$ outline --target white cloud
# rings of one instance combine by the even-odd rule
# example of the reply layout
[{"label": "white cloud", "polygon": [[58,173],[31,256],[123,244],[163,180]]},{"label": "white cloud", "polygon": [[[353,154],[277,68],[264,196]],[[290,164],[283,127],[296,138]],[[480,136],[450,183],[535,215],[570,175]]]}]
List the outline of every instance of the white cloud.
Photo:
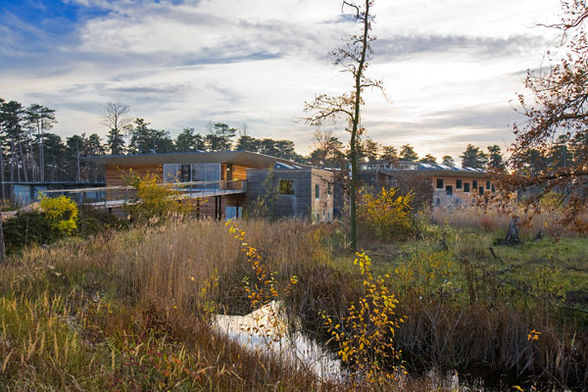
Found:
[{"label": "white cloud", "polygon": [[[15,57],[14,65],[0,68],[2,94],[27,104],[37,102],[56,108],[59,123],[56,129],[67,135],[98,130],[101,126],[98,117],[106,101],[121,101],[130,105],[134,116],[143,117],[154,126],[176,133],[183,127],[192,126],[202,131],[206,121],[224,121],[236,126],[248,121],[250,134],[261,137],[293,138],[301,152],[308,152],[313,129],[295,120],[302,115],[303,103],[321,92],[339,94],[351,85],[351,80],[331,63],[327,53],[343,42],[344,36],[358,28],[340,18],[340,0],[249,0],[211,0],[178,2],[70,0],[81,5],[103,7],[108,13],[82,21],[71,37],[48,50],[37,63]],[[520,72],[539,65],[543,51],[553,38],[552,33],[533,24],[554,22],[559,4],[557,0],[530,1],[422,0],[391,2],[377,1],[374,31],[379,38],[369,74],[384,81],[391,103],[378,94],[369,92],[363,117],[369,135],[385,144],[414,144],[419,154],[456,155],[465,148],[468,138],[485,146],[493,139],[499,144],[509,142],[509,125],[516,117],[514,111],[510,117],[510,102],[522,88]],[[346,140],[348,135],[339,130],[338,135]]]}]

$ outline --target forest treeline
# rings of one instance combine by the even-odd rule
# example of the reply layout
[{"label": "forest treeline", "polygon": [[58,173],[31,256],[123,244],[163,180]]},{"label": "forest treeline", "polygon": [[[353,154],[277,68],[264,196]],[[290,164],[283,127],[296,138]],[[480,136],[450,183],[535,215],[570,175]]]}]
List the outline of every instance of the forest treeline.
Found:
[{"label": "forest treeline", "polygon": [[[284,139],[258,138],[249,135],[246,124],[239,128],[232,127],[222,122],[209,123],[201,133],[192,128],[185,128],[173,139],[169,131],[152,127],[146,119],[129,117],[129,106],[121,103],[106,103],[103,115],[103,124],[109,130],[104,141],[97,132],[77,134],[63,138],[53,130],[57,122],[55,109],[34,103],[26,106],[19,102],[0,98],[0,182],[101,181],[102,172],[79,157],[112,154],[142,154],[199,151],[220,151],[235,150],[256,152],[321,167],[346,168],[349,161],[348,146],[330,131],[315,131],[313,138],[313,150],[306,156],[296,153],[294,141]],[[488,146],[486,151],[470,143],[457,160],[447,154],[439,160],[430,154],[420,157],[409,143],[398,147],[380,144],[368,136],[359,142],[360,162],[391,161],[409,161],[478,168],[503,170],[505,166],[501,149],[498,145]],[[530,150],[527,156],[529,171],[537,171],[549,165],[565,166],[574,159],[574,147],[562,136],[549,151]]]}]

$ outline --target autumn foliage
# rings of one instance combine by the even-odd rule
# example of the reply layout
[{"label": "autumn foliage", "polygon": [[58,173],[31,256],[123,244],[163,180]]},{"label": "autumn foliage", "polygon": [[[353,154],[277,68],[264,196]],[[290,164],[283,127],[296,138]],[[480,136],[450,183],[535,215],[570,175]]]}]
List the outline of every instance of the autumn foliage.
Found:
[{"label": "autumn foliage", "polygon": [[43,197],[40,203],[42,209],[49,221],[51,228],[58,233],[68,234],[72,234],[77,228],[78,207],[77,207],[76,203],[66,196],[62,196],[55,198]]},{"label": "autumn foliage", "polygon": [[[500,186],[503,196],[516,192],[522,195],[524,200],[534,212],[540,209],[539,199],[546,193],[555,192],[560,196],[559,204],[564,207],[567,213],[564,217],[566,222],[575,224],[580,231],[588,231],[588,222],[580,218],[588,203],[588,72],[586,65],[588,58],[588,38],[585,31],[585,20],[588,16],[588,7],[584,0],[562,1],[563,18],[561,23],[550,27],[562,30],[562,46],[553,54],[548,52],[549,67],[544,67],[547,71],[529,71],[525,80],[525,87],[533,94],[530,100],[523,93],[518,96],[522,109],[522,113],[528,118],[524,124],[516,124],[514,128],[516,139],[511,151],[510,166],[510,174],[503,173]],[[564,153],[557,153],[559,148]]]},{"label": "autumn foliage", "polygon": [[410,232],[414,226],[414,222],[412,210],[412,203],[415,195],[411,192],[401,196],[396,188],[383,188],[376,194],[369,192],[367,188],[362,188],[359,193],[358,215],[361,226],[362,234],[377,238],[379,240],[386,240],[398,236],[404,235]]},{"label": "autumn foliage", "polygon": [[350,378],[354,385],[360,385],[365,382],[373,386],[382,386],[392,381],[398,372],[405,372],[401,365],[400,351],[396,350],[394,346],[394,337],[396,331],[404,321],[404,317],[396,315],[397,299],[389,290],[385,283],[389,276],[373,276],[371,269],[371,260],[368,255],[362,252],[357,252],[354,262],[363,278],[363,296],[355,303],[351,303],[347,309],[347,314],[340,323],[335,321],[329,316],[323,314],[325,324],[339,348],[338,354],[341,359],[351,370]]}]

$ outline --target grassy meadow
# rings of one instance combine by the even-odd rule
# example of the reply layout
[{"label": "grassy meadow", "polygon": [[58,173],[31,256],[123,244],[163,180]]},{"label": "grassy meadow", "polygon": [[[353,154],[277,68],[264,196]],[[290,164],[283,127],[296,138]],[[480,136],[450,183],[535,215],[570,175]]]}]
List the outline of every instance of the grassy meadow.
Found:
[{"label": "grassy meadow", "polygon": [[[0,268],[0,391],[91,390],[136,391],[156,390],[215,391],[296,391],[343,390],[436,391],[506,390],[585,390],[588,382],[588,239],[562,229],[555,236],[544,229],[539,239],[535,225],[522,230],[523,244],[516,246],[496,245],[509,221],[493,218],[473,209],[453,215],[420,214],[409,232],[382,241],[366,234],[360,244],[371,258],[373,275],[388,275],[384,282],[398,302],[395,312],[407,318],[394,332],[394,344],[406,371],[375,387],[345,380],[323,381],[309,370],[258,352],[247,351],[210,327],[211,314],[246,314],[254,309],[243,284],[256,278],[240,243],[222,222],[174,218],[163,222],[152,221],[124,229],[112,229],[88,236],[66,238],[47,246],[32,245],[11,254]],[[350,251],[345,223],[314,224],[291,220],[283,221],[245,220],[237,223],[248,243],[255,248],[272,278],[292,320],[299,320],[298,328],[335,352],[339,350],[321,314],[326,314],[344,325],[350,305],[362,299],[365,282]]]}]

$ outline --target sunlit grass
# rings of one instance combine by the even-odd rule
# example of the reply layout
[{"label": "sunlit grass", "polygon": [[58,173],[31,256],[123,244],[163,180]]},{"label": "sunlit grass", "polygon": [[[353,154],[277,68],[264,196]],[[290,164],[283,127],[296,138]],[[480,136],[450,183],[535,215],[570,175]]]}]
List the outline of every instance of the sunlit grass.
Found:
[{"label": "sunlit grass", "polygon": [[[108,231],[88,239],[68,239],[47,247],[32,247],[10,258],[0,268],[0,385],[11,390],[137,390],[154,389],[193,390],[353,390],[345,383],[324,383],[314,375],[258,353],[250,352],[211,330],[207,320],[210,313],[248,314],[254,306],[243,287],[243,278],[258,279],[242,251],[242,245],[221,221],[170,220],[164,224],[151,224],[120,232]],[[372,259],[374,275],[391,275],[386,286],[399,302],[399,313],[408,315],[407,324],[398,330],[395,340],[413,377],[397,380],[388,390],[453,390],[446,377],[422,377],[432,368],[465,370],[485,362],[491,371],[535,375],[543,369],[550,374],[567,374],[584,359],[586,343],[581,314],[560,307],[581,307],[582,291],[586,291],[586,238],[545,238],[513,247],[493,245],[500,232],[425,224],[418,227],[419,233],[399,241],[375,242],[365,249]],[[239,228],[246,233],[247,242],[258,251],[266,270],[276,272],[275,285],[285,288],[294,275],[298,282],[283,296],[289,313],[298,318],[303,331],[325,343],[329,337],[319,311],[343,320],[349,305],[361,297],[362,279],[353,264],[354,256],[345,251],[345,227],[339,224],[315,225],[297,221],[240,221]],[[537,341],[526,340],[531,330],[542,332]]]}]

